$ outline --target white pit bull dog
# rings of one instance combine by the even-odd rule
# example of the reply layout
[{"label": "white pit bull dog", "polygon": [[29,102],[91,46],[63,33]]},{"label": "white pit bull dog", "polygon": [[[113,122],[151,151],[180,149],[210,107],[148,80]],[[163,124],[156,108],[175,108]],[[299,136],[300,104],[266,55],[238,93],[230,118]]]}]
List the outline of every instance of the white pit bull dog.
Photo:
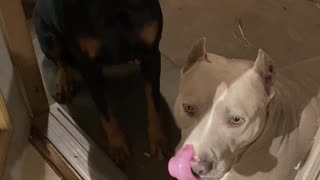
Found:
[{"label": "white pit bull dog", "polygon": [[302,166],[313,144],[313,139],[318,129],[320,122],[320,58],[306,61],[280,69],[275,69],[271,58],[263,50],[259,50],[255,61],[232,59],[209,53],[205,50],[205,39],[201,39],[192,49],[187,63],[181,71],[181,75],[179,91],[175,106],[175,117],[182,134],[182,139],[176,150],[178,155],[185,146],[192,146],[194,150],[191,162],[191,170],[195,179],[212,180],[293,180],[299,169],[298,165]]}]

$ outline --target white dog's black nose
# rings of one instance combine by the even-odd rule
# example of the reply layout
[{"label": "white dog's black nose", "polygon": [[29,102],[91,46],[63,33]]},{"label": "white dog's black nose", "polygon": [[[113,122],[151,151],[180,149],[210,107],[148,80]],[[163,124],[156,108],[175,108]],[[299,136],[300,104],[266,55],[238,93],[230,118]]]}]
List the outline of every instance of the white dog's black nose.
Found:
[{"label": "white dog's black nose", "polygon": [[211,161],[205,160],[201,160],[199,161],[193,161],[191,165],[192,172],[196,175],[198,176],[202,176],[205,175],[211,171],[213,167],[213,162]]}]

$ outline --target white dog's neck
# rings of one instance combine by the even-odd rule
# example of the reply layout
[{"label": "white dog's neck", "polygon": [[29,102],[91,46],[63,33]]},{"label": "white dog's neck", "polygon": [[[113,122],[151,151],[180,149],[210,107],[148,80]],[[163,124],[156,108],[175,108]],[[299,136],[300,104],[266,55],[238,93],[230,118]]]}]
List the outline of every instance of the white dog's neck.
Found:
[{"label": "white dog's neck", "polygon": [[280,148],[282,143],[284,143],[284,140],[288,138],[294,130],[298,128],[300,119],[298,111],[302,108],[299,108],[295,100],[297,98],[289,91],[292,87],[283,81],[276,81],[273,89],[275,93],[273,98],[270,101],[268,105],[267,116],[267,120],[264,131],[262,133],[261,138],[268,140],[277,138],[281,137],[282,141],[280,142],[279,147]]},{"label": "white dog's neck", "polygon": [[[283,145],[287,146],[288,143],[284,144],[285,140],[290,141],[294,138],[298,138],[294,141],[305,144],[310,142],[305,142],[314,137],[316,131],[319,127],[319,122],[317,121],[317,117],[312,116],[307,118],[306,119],[305,114],[312,115],[319,112],[313,112],[307,111],[311,108],[314,108],[311,102],[312,102],[317,95],[313,93],[308,92],[309,87],[303,87],[298,82],[285,78],[279,74],[277,78],[279,80],[275,82],[274,88],[275,94],[273,99],[271,100],[269,109],[268,120],[266,128],[270,128],[264,133],[272,135],[274,139],[280,137],[284,140],[279,144],[280,148]],[[303,146],[298,148],[304,149],[305,148],[310,148]],[[308,132],[299,133],[299,131],[303,131],[305,130]],[[304,128],[308,127],[308,129]]]},{"label": "white dog's neck", "polygon": [[[275,83],[274,87],[275,95],[270,101],[268,106],[267,121],[264,129],[261,134],[257,139],[247,150],[242,156],[231,172],[234,171],[242,175],[237,179],[268,179],[270,178],[275,180],[286,179],[293,179],[297,171],[294,167],[301,161],[303,161],[312,143],[313,138],[319,125],[316,121],[311,119],[307,121],[303,117],[302,112],[309,106],[310,98],[309,99],[304,96],[295,84],[279,75],[278,79]],[[293,167],[290,169],[285,167]]]}]

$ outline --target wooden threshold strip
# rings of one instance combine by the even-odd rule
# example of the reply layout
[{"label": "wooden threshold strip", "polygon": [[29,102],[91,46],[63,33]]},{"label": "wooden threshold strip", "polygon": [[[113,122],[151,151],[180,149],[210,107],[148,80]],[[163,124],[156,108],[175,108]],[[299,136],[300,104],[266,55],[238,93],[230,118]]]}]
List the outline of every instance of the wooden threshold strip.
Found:
[{"label": "wooden threshold strip", "polygon": [[47,139],[36,125],[32,125],[31,130],[30,138],[29,139],[31,143],[38,151],[56,171],[57,173],[67,180],[81,180],[83,179],[66,160],[61,154],[48,139]]},{"label": "wooden threshold strip", "polygon": [[[81,129],[73,119],[57,104],[53,104],[50,108],[49,116],[43,117],[47,119],[45,124],[43,120],[34,121],[36,125],[33,130],[32,135],[32,141],[45,156],[48,157],[48,160],[53,161],[53,165],[58,168],[58,171],[65,176],[71,176],[67,180],[80,177],[85,180],[127,180],[127,178],[124,174],[108,157],[105,152],[98,147]],[[57,157],[50,154],[49,150],[53,151],[53,154],[59,154],[59,157],[63,159],[63,162],[59,162]]]}]

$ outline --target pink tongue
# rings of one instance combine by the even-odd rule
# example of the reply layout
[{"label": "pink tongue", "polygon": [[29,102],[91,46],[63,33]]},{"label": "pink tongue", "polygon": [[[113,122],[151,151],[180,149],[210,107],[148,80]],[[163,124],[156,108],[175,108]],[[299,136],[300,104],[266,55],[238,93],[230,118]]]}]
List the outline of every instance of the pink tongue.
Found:
[{"label": "pink tongue", "polygon": [[195,153],[192,145],[186,145],[178,154],[170,159],[168,167],[170,175],[178,179],[179,180],[197,180],[197,178],[192,174],[191,167],[191,162]]}]

